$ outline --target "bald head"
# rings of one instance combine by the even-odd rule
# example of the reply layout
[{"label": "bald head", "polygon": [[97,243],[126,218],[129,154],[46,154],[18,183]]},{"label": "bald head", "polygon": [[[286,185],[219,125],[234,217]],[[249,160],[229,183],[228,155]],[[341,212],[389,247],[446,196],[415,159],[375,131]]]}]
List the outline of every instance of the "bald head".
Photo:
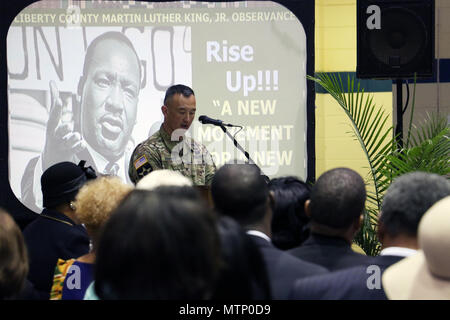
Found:
[{"label": "bald head", "polygon": [[219,213],[233,217],[244,226],[256,223],[263,219],[267,211],[269,192],[268,186],[256,165],[244,164],[226,164],[217,171],[213,179],[211,189],[214,202],[216,208]]}]

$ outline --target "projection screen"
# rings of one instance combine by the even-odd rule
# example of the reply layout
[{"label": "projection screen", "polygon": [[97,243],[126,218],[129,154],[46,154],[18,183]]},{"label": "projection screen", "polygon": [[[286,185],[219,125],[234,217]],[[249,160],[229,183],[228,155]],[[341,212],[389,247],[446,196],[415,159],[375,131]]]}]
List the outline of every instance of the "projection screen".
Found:
[{"label": "projection screen", "polygon": [[[228,161],[245,161],[245,157],[219,127],[198,122],[198,116],[203,115],[242,127],[228,130],[269,178],[292,175],[307,179],[307,86],[306,82],[307,40],[302,24],[293,13],[278,3],[268,1],[218,2],[173,2],[101,1],[85,2],[39,1],[29,6],[17,15],[9,30],[7,38],[9,158],[9,183],[17,198],[30,209],[39,212],[42,207],[40,176],[50,164],[60,161],[77,162],[84,159],[100,173],[106,173],[114,161],[117,176],[128,182],[128,163],[135,146],[146,139],[160,128],[163,118],[161,110],[165,91],[172,84],[186,84],[194,89],[197,102],[196,118],[188,133],[208,148],[218,168]],[[123,99],[123,116],[113,117],[101,106],[104,95],[93,87],[108,86],[104,79],[89,78],[89,69],[96,65],[105,65],[112,73],[119,62],[117,46],[102,52],[102,59],[94,61],[87,51],[91,43],[107,33],[119,43],[129,41],[130,47],[128,59],[139,61],[139,70],[130,68],[128,75],[131,81],[137,80],[138,86],[130,86]]]}]

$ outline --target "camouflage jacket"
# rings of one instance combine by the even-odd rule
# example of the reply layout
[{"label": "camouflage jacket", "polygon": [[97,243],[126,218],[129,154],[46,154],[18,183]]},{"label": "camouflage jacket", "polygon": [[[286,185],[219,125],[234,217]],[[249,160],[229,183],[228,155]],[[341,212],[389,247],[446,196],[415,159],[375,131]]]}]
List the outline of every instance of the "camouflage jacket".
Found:
[{"label": "camouflage jacket", "polygon": [[145,141],[139,144],[135,149],[131,157],[129,165],[129,174],[131,181],[136,184],[141,178],[152,171],[162,169],[166,169],[178,171],[192,180],[194,185],[210,185],[216,170],[216,168],[211,155],[207,150],[205,146],[193,140],[192,138],[186,137],[181,142],[175,141],[171,141],[171,138],[161,125],[161,129]]}]

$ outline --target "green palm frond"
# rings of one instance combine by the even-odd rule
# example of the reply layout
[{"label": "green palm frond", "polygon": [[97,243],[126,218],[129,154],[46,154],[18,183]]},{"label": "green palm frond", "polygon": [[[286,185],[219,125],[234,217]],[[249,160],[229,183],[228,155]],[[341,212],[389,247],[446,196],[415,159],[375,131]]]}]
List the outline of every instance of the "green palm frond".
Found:
[{"label": "green palm frond", "polygon": [[426,118],[417,125],[418,126],[413,125],[415,133],[412,134],[412,146],[419,146],[424,142],[432,139],[438,135],[443,131],[447,130],[447,136],[448,134],[448,130],[447,119],[441,115],[432,112],[431,116],[428,112]]},{"label": "green palm frond", "polygon": [[[392,179],[403,174],[414,171],[421,171],[439,174],[440,175],[449,177],[450,173],[450,167],[449,163],[450,155],[450,149],[449,128],[445,127],[440,132],[431,134],[426,140],[423,135],[421,140],[416,140],[418,144],[401,152],[397,151],[385,156],[386,159],[384,167],[379,171],[385,175],[389,174]],[[419,130],[422,131],[423,127]]]}]

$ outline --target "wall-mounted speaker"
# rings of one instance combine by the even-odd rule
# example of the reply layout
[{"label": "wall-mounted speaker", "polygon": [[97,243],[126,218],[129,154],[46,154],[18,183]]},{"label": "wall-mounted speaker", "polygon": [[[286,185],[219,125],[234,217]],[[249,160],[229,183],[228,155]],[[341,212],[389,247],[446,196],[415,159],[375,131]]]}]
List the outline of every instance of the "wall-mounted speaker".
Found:
[{"label": "wall-mounted speaker", "polygon": [[381,0],[357,0],[357,78],[390,79],[412,78],[416,72],[418,78],[432,77],[433,73],[435,31],[435,7],[434,0],[399,0],[395,1]]}]

